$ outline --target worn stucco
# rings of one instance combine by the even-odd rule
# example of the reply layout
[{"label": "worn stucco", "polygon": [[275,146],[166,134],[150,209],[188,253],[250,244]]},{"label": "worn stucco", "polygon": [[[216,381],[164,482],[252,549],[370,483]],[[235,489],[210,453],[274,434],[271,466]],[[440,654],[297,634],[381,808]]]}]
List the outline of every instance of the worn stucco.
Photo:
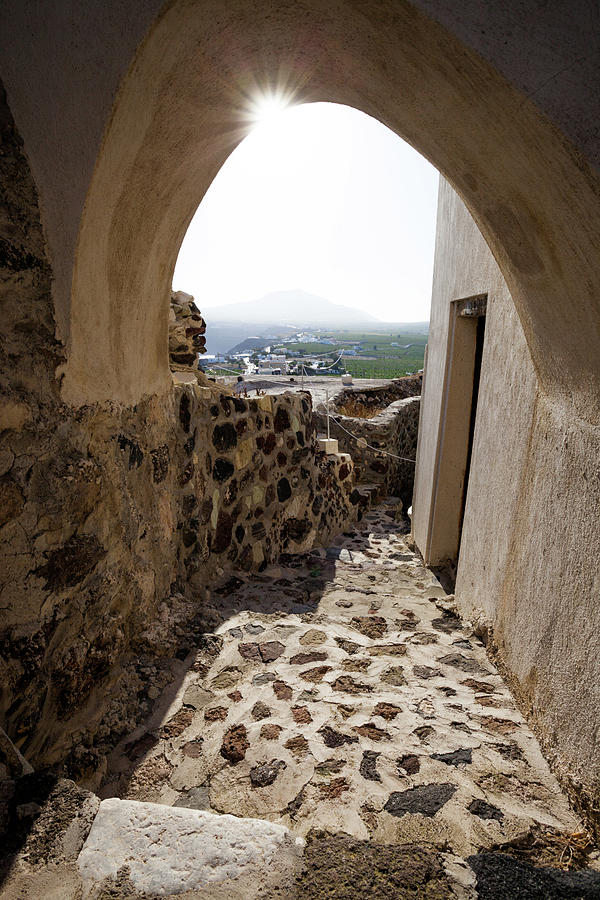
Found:
[{"label": "worn stucco", "polygon": [[[186,226],[220,166],[244,134],[243,105],[258,84],[275,85],[280,77],[304,100],[326,100],[350,104],[380,119],[428,157],[464,197],[502,267],[520,316],[539,375],[550,392],[570,397],[582,417],[595,418],[600,376],[596,350],[598,340],[598,176],[559,129],[572,114],[568,131],[593,160],[597,91],[582,62],[591,56],[589,14],[574,16],[571,5],[549,12],[546,4],[530,0],[489,21],[496,39],[481,41],[487,18],[476,2],[450,13],[441,2],[352,3],[348,0],[264,3],[176,0],[161,10],[147,0],[134,6],[109,3],[46,10],[42,29],[28,27],[39,13],[34,4],[12,4],[3,29],[1,69],[18,126],[25,139],[40,197],[54,273],[53,289],[59,332],[69,348],[62,391],[72,404],[110,398],[133,403],[145,394],[164,390],[168,382],[166,343],[169,281]],[[552,40],[559,22],[572,35],[557,57]],[[568,107],[575,78],[581,96],[577,107]],[[138,354],[129,355],[132,328],[137,334]],[[444,21],[445,28],[416,8],[421,5]],[[537,59],[523,77],[524,59]],[[561,72],[569,67],[570,91]],[[586,97],[584,121],[579,110]]]},{"label": "worn stucco", "polygon": [[488,294],[486,334],[473,451],[455,591],[462,613],[491,628],[491,647],[500,658],[557,771],[566,783],[576,784],[597,803],[600,786],[597,710],[600,703],[600,613],[597,602],[599,579],[596,562],[600,553],[597,461],[599,431],[576,417],[571,408],[546,395],[538,384],[521,327],[504,280],[466,208],[444,180],[440,186],[432,315],[421,417],[413,521],[415,541],[423,552],[427,548],[430,506],[433,501],[434,472],[447,352],[447,330],[450,301],[480,293]]}]

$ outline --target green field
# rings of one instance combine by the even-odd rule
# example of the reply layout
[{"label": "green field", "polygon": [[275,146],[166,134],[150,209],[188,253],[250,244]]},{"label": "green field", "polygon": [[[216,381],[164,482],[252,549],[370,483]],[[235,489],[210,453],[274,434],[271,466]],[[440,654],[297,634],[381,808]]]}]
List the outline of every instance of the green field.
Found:
[{"label": "green field", "polygon": [[315,354],[328,354],[334,359],[342,349],[352,349],[345,341],[361,345],[354,356],[345,356],[343,361],[347,371],[356,377],[369,378],[393,378],[416,372],[423,368],[425,347],[428,339],[426,334],[412,331],[392,332],[374,332],[333,331],[322,332],[322,336],[341,342],[333,346],[320,343],[310,343],[287,345],[288,348],[301,350],[308,355]]},{"label": "green field", "polygon": [[407,357],[403,359],[388,359],[384,358],[364,360],[359,357],[344,359],[345,367],[349,373],[358,378],[396,378],[408,374],[412,374],[423,368],[423,354],[419,356]]},{"label": "green field", "polygon": [[[311,357],[320,357],[323,363],[334,362],[343,351],[354,351],[355,355],[343,356],[343,365],[347,372],[358,378],[394,378],[414,373],[423,368],[425,347],[427,342],[427,336],[422,330],[410,330],[398,331],[322,331],[315,334],[317,338],[326,338],[336,342],[332,344],[326,344],[319,340],[280,345],[271,337],[269,342],[274,351],[280,346],[285,349],[285,353],[291,366]],[[216,365],[213,370],[206,364],[207,374],[227,375],[219,366],[235,372],[241,371],[241,364],[235,360]],[[301,357],[289,355],[293,351],[302,353]]]}]

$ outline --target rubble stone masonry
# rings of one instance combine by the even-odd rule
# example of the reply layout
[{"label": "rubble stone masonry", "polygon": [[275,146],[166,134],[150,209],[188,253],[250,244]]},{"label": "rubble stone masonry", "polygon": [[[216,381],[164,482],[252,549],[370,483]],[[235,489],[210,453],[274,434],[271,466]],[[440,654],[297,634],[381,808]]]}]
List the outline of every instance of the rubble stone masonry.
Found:
[{"label": "rubble stone masonry", "polygon": [[[109,743],[149,709],[148,674],[156,658],[185,654],[187,635],[202,632],[210,622],[210,591],[226,584],[234,571],[259,570],[283,552],[299,552],[341,530],[357,515],[359,497],[352,484],[352,464],[346,455],[327,457],[317,449],[309,396],[233,398],[209,383],[199,386],[187,358],[174,361],[176,384],[164,396],[149,396],[131,408],[109,403],[70,408],[61,401],[60,382],[64,348],[55,336],[51,277],[33,181],[3,95],[0,99],[0,533],[0,720],[10,737],[35,766],[63,764],[76,778],[96,769]],[[173,297],[179,307],[171,334],[171,355],[186,354],[186,339],[194,351],[201,350],[204,324],[190,297],[180,294]]]}]

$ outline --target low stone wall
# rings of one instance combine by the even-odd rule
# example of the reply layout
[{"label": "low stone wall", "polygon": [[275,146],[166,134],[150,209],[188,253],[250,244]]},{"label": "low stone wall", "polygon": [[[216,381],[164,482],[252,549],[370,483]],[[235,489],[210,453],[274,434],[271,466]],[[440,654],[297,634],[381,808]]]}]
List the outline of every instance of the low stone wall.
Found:
[{"label": "low stone wall", "polygon": [[[409,460],[415,460],[419,421],[420,397],[411,396],[388,405],[386,409],[370,419],[343,416],[334,411],[330,423],[330,435],[337,439],[340,449],[350,454],[354,463],[356,483],[381,485],[384,493],[400,497],[405,510],[411,506],[414,481],[414,463],[394,458],[403,456]],[[315,423],[320,432],[325,433],[327,426],[325,410],[321,406],[315,416]],[[338,396],[336,405],[341,405]]]},{"label": "low stone wall", "polygon": [[378,387],[362,388],[351,387],[346,388],[336,395],[333,405],[339,410],[346,402],[351,401],[359,402],[362,406],[380,408],[396,401],[410,397],[420,396],[422,388],[422,375],[411,375],[395,379],[384,385]]},{"label": "low stone wall", "polygon": [[179,384],[168,397],[139,404],[136,410],[89,408],[75,412],[54,402],[34,412],[23,396],[10,407],[23,415],[3,432],[0,458],[3,462],[0,581],[4,617],[0,634],[0,716],[9,735],[35,766],[66,761],[68,771],[78,777],[93,769],[113,738],[149,710],[148,675],[158,657],[185,653],[186,639],[215,625],[210,592],[240,571],[259,570],[283,553],[299,552],[346,528],[359,512],[360,497],[353,488],[352,461],[345,455],[327,456],[319,451],[313,429],[310,396],[290,395],[238,399],[197,384]]},{"label": "low stone wall", "polygon": [[259,571],[283,553],[301,552],[341,531],[356,516],[359,498],[353,488],[353,464],[346,453],[328,456],[319,451],[313,426],[310,394],[287,393],[246,399],[223,394],[217,399],[206,386],[185,385],[177,388],[179,399],[179,420],[187,453],[181,474],[182,488],[181,551],[190,584],[205,584],[207,575],[212,581],[225,567]]}]

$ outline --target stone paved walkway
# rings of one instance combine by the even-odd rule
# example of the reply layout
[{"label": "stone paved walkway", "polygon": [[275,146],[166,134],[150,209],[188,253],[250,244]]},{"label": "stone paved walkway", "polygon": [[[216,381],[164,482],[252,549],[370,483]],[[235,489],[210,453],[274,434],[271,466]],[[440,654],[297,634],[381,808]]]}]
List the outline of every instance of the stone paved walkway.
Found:
[{"label": "stone paved walkway", "polygon": [[469,625],[456,617],[439,584],[406,545],[403,524],[394,522],[392,505],[383,504],[367,515],[353,533],[339,537],[333,547],[282,560],[281,565],[227,586],[217,600],[224,622],[195,655],[175,698],[169,695],[152,720],[120,744],[112,757],[103,795],[260,818],[285,825],[303,837],[313,828],[386,843],[424,842],[450,849],[458,859],[525,835],[538,825],[573,833],[579,825],[504,684]]}]

